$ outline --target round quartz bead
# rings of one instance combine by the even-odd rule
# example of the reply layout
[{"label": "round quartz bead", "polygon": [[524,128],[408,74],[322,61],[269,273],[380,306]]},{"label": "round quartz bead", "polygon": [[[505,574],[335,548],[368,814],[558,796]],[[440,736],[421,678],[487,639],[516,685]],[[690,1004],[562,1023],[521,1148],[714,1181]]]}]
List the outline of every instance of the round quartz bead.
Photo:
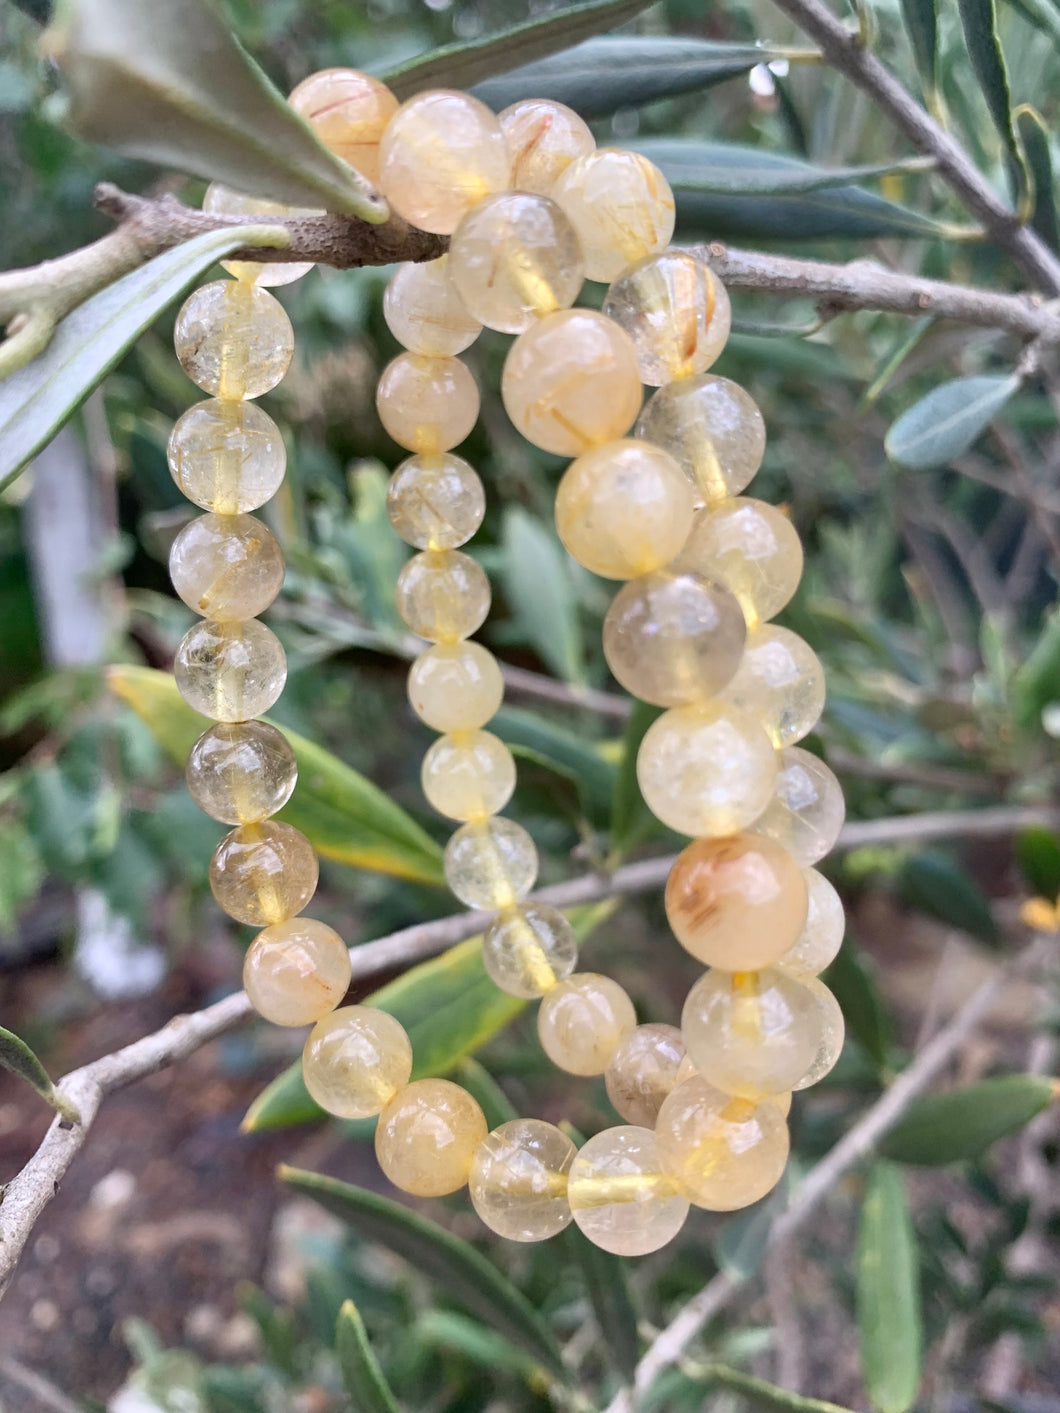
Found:
[{"label": "round quartz bead", "polygon": [[642,381],[652,387],[704,372],[716,361],[730,333],[731,313],[727,292],[706,265],[686,252],[671,250],[644,259],[625,271],[609,287],[602,311],[627,331],[635,346]]},{"label": "round quartz bead", "polygon": [[274,727],[264,722],[249,721],[215,724],[197,740],[188,757],[185,778],[191,797],[206,814],[229,825],[252,823],[275,814],[289,800],[297,781],[297,765],[294,754],[285,737]]},{"label": "round quartz bead", "polygon": [[191,406],[176,423],[168,440],[168,462],[175,484],[188,499],[205,510],[224,515],[243,513],[259,508],[275,494],[282,482],[286,467],[286,450],[278,427],[264,411],[250,403],[210,399]]},{"label": "round quartz bead", "polygon": [[396,358],[383,370],[376,392],[376,406],[384,429],[398,445],[416,453],[434,454],[447,451],[466,439],[478,419],[480,400],[477,385],[466,365],[456,358],[431,358],[405,352]]},{"label": "round quartz bead", "polygon": [[541,99],[517,101],[499,114],[499,120],[512,161],[511,185],[515,190],[548,195],[557,180],[574,160],[592,153],[596,145],[590,129],[579,115],[562,103]]},{"label": "round quartz bead", "polygon": [[318,864],[314,850],[304,835],[292,826],[275,821],[264,821],[237,827],[222,839],[211,860],[209,872],[211,890],[220,907],[235,920],[259,927],[266,927],[293,918],[305,908],[315,892],[318,880]]},{"label": "round quartz bead", "polygon": [[341,937],[332,928],[314,919],[296,918],[267,927],[255,938],[246,955],[243,971],[243,985],[255,1010],[270,1023],[293,1027],[313,1024],[329,1014],[343,999],[351,979],[351,964],[348,951]]},{"label": "round quartz bead", "polygon": [[746,637],[745,619],[731,591],[694,573],[677,573],[665,568],[627,583],[613,599],[603,623],[604,655],[614,676],[632,695],[656,705],[673,707],[693,704],[715,695],[737,672]]},{"label": "round quartz bead", "polygon": [[406,542],[424,550],[455,549],[469,540],[481,525],[485,511],[485,493],[478,475],[466,461],[451,453],[410,457],[398,467],[391,477],[387,491],[387,512],[393,528]]},{"label": "round quartz bead", "polygon": [[455,642],[471,635],[482,625],[489,611],[491,598],[489,582],[484,572],[474,559],[458,551],[426,551],[414,556],[403,566],[396,583],[395,600],[398,612],[412,632],[435,642]]},{"label": "round quartz bead", "polygon": [[761,725],[724,704],[711,703],[671,710],[654,722],[642,740],[637,759],[637,776],[646,805],[665,825],[684,835],[713,837],[732,834],[757,820],[772,798],[777,772],[777,757]]},{"label": "round quartz bead", "polygon": [[677,1072],[686,1051],[680,1029],[670,1025],[653,1023],[638,1026],[623,1036],[612,1054],[605,1071],[605,1086],[611,1103],[619,1115],[629,1123],[654,1128],[660,1108],[677,1082]]},{"label": "round quartz bead", "polygon": [[[787,1117],[791,1110],[792,1104],[792,1096],[791,1092],[762,1096],[758,1102],[774,1105],[783,1117]],[[693,1077],[699,1077],[690,1057],[686,1054],[680,1065],[676,1080],[675,1088]]]},{"label": "round quartz bead", "polygon": [[578,946],[576,934],[564,915],[548,905],[529,902],[521,906],[506,910],[491,923],[484,936],[482,954],[484,968],[497,987],[509,994],[528,999],[535,999],[545,994],[572,972],[577,962]]},{"label": "round quartz bead", "polygon": [[217,721],[242,722],[265,713],[278,699],[285,685],[287,669],[284,650],[274,633],[259,621],[252,619],[238,623],[221,623],[205,620],[194,625],[181,641],[174,660],[174,674],[177,687],[185,701],[196,711]]},{"label": "round quartz bead", "polygon": [[827,986],[817,977],[804,975],[798,978],[812,995],[819,1010],[820,1024],[817,1053],[811,1067],[793,1087],[797,1090],[803,1090],[817,1083],[829,1073],[839,1059],[845,1039],[845,1022],[839,1002]]},{"label": "round quartz bead", "polygon": [[421,775],[424,793],[430,804],[442,815],[460,821],[484,820],[502,810],[514,791],[516,780],[515,762],[507,745],[491,733],[479,730],[442,736],[430,747],[424,758]]},{"label": "round quartz bead", "polygon": [[587,278],[608,283],[616,279],[628,266],[664,249],[669,243],[675,227],[675,203],[670,186],[658,168],[644,156],[628,151],[604,148],[572,162],[553,186],[552,197],[563,207],[576,232],[585,258]]},{"label": "round quartz bead", "polygon": [[560,482],[554,503],[558,533],[569,553],[586,569],[608,579],[631,579],[651,572],[672,560],[686,540],[693,517],[694,493],[679,465],[665,452],[641,440],[626,439],[599,446],[573,461]]},{"label": "round quartz bead", "polygon": [[487,1137],[487,1126],[481,1108],[471,1095],[455,1084],[441,1079],[422,1079],[406,1086],[392,1098],[380,1115],[375,1137],[376,1154],[382,1171],[395,1186],[412,1195],[424,1197],[440,1196],[456,1191],[467,1182],[475,1152]]},{"label": "round quartz bead", "polygon": [[173,585],[182,601],[194,611],[221,623],[257,617],[273,602],[283,585],[284,559],[276,539],[262,522],[249,515],[220,516],[208,513],[190,522],[178,535],[171,548],[168,566]]},{"label": "round quartz bead", "polygon": [[538,1033],[542,1048],[556,1066],[568,1073],[584,1076],[603,1074],[623,1035],[636,1027],[636,1017],[632,1002],[622,987],[608,977],[593,973],[574,973],[551,989],[542,999],[538,1015]]},{"label": "round quartz bead", "polygon": [[723,690],[724,700],[761,722],[774,746],[778,749],[798,742],[814,728],[824,709],[826,687],[823,666],[805,641],[789,630],[766,623],[748,633],[744,655],[736,674]]},{"label": "round quartz bead", "polygon": [[803,868],[813,865],[831,850],[839,836],[845,817],[845,805],[841,787],[833,772],[821,759],[800,747],[794,746],[781,750],[773,798],[754,826],[756,830],[782,844]]},{"label": "round quartz bead", "polygon": [[371,183],[377,184],[379,177],[379,147],[385,128],[399,106],[397,100],[387,87],[374,77],[353,69],[331,68],[310,75],[295,87],[288,99],[289,104],[312,128],[322,144],[353,167]]},{"label": "round quartz bead", "polygon": [[451,732],[476,729],[488,722],[500,707],[503,697],[503,679],[497,661],[488,650],[473,641],[436,644],[416,658],[410,669],[408,679],[408,696],[413,709],[426,725],[439,732]]},{"label": "round quartz bead", "polygon": [[682,466],[708,505],[738,494],[749,484],[761,464],[765,448],[765,427],[760,411],[748,394],[732,381],[709,373],[675,382],[660,388],[648,401],[637,423],[635,434],[666,449]]},{"label": "round quartz bead", "polygon": [[665,901],[668,920],[681,946],[705,965],[731,972],[751,971],[776,964],[798,938],[806,922],[808,906],[807,887],[801,870],[784,848],[761,836],[744,832],[724,838],[696,840],[677,857],[666,884]]},{"label": "round quartz bead", "polygon": [[377,1115],[405,1088],[411,1075],[413,1056],[409,1037],[400,1023],[388,1013],[370,1006],[356,1005],[336,1010],[317,1023],[303,1048],[302,1069],[307,1090],[318,1105],[326,1111],[344,1119],[360,1119]]},{"label": "round quartz bead", "polygon": [[679,1085],[663,1104],[654,1129],[662,1165],[686,1197],[696,1206],[713,1211],[733,1211],[758,1201],[776,1186],[786,1166],[790,1145],[787,1124],[776,1103],[757,1103],[720,1092],[700,1076]]},{"label": "round quartz bead", "polygon": [[710,970],[691,988],[682,1013],[682,1029],[690,1058],[702,1077],[723,1092],[751,1099],[793,1091],[816,1064],[825,1020],[820,1002],[803,981],[775,968],[759,972],[734,974]]},{"label": "round quartz bead", "polygon": [[817,976],[829,966],[840,950],[845,932],[845,916],[842,902],[831,882],[815,869],[806,867],[803,872],[808,892],[808,912],[805,927],[794,945],[778,959],[777,965],[797,976]]},{"label": "round quartz bead", "polygon": [[739,497],[697,514],[680,563],[722,582],[734,592],[750,624],[770,619],[788,603],[797,588],[803,569],[803,549],[798,535],[790,520],[779,509],[760,500]]},{"label": "round quartz bead", "polygon": [[519,432],[539,448],[561,455],[577,456],[595,446],[623,437],[635,420],[641,404],[642,390],[633,347],[627,335],[605,316],[590,310],[577,309],[547,315],[518,338],[507,355],[502,378],[502,398],[510,419]]},{"label": "round quartz bead", "polygon": [[[212,214],[299,217],[321,213],[288,206],[281,203],[244,194],[216,182],[207,187],[201,209]],[[277,287],[294,282],[314,268],[313,262],[257,261],[221,261],[222,267],[236,279],[253,282],[264,287]]]},{"label": "round quartz bead", "polygon": [[447,90],[426,91],[405,102],[386,127],[380,147],[379,187],[394,209],[414,226],[439,234],[453,234],[466,212],[492,194],[509,188],[511,161],[498,119],[486,106],[468,94]]},{"label": "round quartz bead", "polygon": [[474,1152],[468,1180],[470,1197],[477,1214],[489,1229],[507,1239],[524,1242],[546,1240],[564,1229],[573,1219],[567,1199],[568,1174],[576,1152],[574,1144],[560,1129],[549,1123],[532,1119],[518,1119],[505,1123],[492,1131]]},{"label": "round quartz bead", "polygon": [[276,386],[287,372],[294,349],[293,329],[284,308],[268,291],[242,281],[220,280],[199,287],[187,299],[177,315],[174,332],[175,351],[186,374],[208,394],[226,399],[256,398]]},{"label": "round quartz bead", "polygon": [[468,313],[449,276],[449,259],[445,255],[431,262],[409,262],[401,265],[387,284],[383,302],[384,318],[392,334],[410,352],[431,357],[452,356],[468,348],[481,333],[482,324]]},{"label": "round quartz bead", "polygon": [[585,1143],[573,1160],[568,1180],[568,1199],[576,1224],[593,1244],[621,1256],[638,1256],[658,1250],[676,1236],[688,1215],[689,1203],[677,1191],[675,1183],[663,1171],[655,1135],[646,1127],[620,1126],[599,1133]]},{"label": "round quartz bead", "polygon": [[451,238],[449,257],[449,273],[463,303],[472,316],[490,329],[515,334],[525,331],[541,316],[573,305],[584,281],[583,259],[574,230],[561,208],[547,197],[514,190],[488,198],[468,212]]},{"label": "round quartz bead", "polygon": [[538,876],[538,854],[532,839],[523,827],[503,817],[493,817],[484,821],[465,824],[451,836],[444,853],[445,876],[452,891],[467,907],[490,910],[511,908],[529,892]]}]

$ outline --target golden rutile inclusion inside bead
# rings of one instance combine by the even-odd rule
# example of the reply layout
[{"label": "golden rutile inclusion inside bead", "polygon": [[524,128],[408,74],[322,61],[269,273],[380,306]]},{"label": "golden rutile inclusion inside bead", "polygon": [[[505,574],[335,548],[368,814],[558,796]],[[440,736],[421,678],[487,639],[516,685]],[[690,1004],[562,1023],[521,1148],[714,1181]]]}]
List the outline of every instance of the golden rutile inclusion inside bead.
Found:
[{"label": "golden rutile inclusion inside bead", "polygon": [[576,1075],[602,1075],[621,1038],[636,1025],[636,1017],[632,1003],[623,988],[606,976],[593,973],[575,973],[553,987],[543,998],[538,1012],[538,1033],[543,1049],[558,1068]]},{"label": "golden rutile inclusion inside bead", "polygon": [[286,469],[286,450],[278,427],[263,410],[247,402],[210,399],[191,406],[176,423],[168,441],[168,461],[172,476],[181,492],[198,506],[223,516],[256,510],[277,493]]},{"label": "golden rutile inclusion inside bead", "polygon": [[619,1115],[629,1123],[653,1128],[663,1102],[675,1086],[680,1065],[685,1056],[685,1047],[681,1031],[672,1025],[653,1023],[638,1026],[622,1037],[611,1056],[605,1074],[605,1085],[609,1099]]},{"label": "golden rutile inclusion inside bead", "polygon": [[292,794],[297,778],[297,764],[292,750],[285,737],[274,727],[264,722],[251,720],[233,723],[217,723],[197,740],[188,757],[185,776],[190,794],[201,809],[212,817],[228,824],[251,823],[268,817],[280,810]]},{"label": "golden rutile inclusion inside bead", "polygon": [[477,1214],[491,1230],[509,1239],[523,1242],[547,1239],[568,1226],[572,1216],[567,1198],[568,1174],[577,1149],[568,1137],[554,1125],[533,1119],[517,1119],[495,1128],[475,1151],[469,1175],[469,1193]]},{"label": "golden rutile inclusion inside bead", "polygon": [[568,1182],[568,1198],[575,1221],[589,1241],[615,1254],[629,1256],[646,1254],[667,1244],[681,1228],[688,1214],[688,1201],[678,1192],[673,1179],[663,1171],[656,1138],[650,1129],[637,1126],[618,1126],[595,1135],[580,1150],[572,1164]]},{"label": "golden rutile inclusion inside bead", "polygon": [[246,955],[243,971],[243,984],[256,1011],[271,1023],[292,1027],[316,1023],[331,1012],[344,997],[351,978],[351,965],[348,951],[340,936],[324,923],[312,919],[295,918],[269,926],[255,938]]},{"label": "golden rutile inclusion inside bead", "polygon": [[323,1018],[312,1031],[303,1050],[302,1068],[306,1086],[314,1100],[328,1112],[347,1119],[367,1118],[380,1113],[408,1083],[413,1061],[411,1042],[401,1023],[385,1012],[367,1005],[344,1007]]},{"label": "golden rutile inclusion inside bead", "polygon": [[314,850],[303,834],[292,826],[268,820],[238,827],[225,836],[215,851],[210,866],[210,885],[216,901],[227,914],[236,920],[255,926],[264,927],[292,918],[304,909],[314,894],[318,879],[318,864]]},{"label": "golden rutile inclusion inside bead", "polygon": [[208,394],[225,399],[257,398],[277,385],[288,369],[295,345],[291,323],[281,304],[265,290],[244,281],[220,280],[201,286],[192,293],[179,311],[174,330],[174,343],[178,358],[187,375]]},{"label": "golden rutile inclusion inside bead", "polygon": [[253,516],[208,514],[195,518],[180,532],[172,546],[169,559],[170,578],[180,598],[196,612],[216,621],[227,622],[253,618],[265,611],[279,593],[284,580],[284,561],[279,545],[267,527]]},{"label": "golden rutile inclusion inside bead", "polygon": [[485,969],[496,985],[510,994],[530,999],[542,996],[573,971],[578,955],[577,939],[573,929],[562,913],[544,904],[529,902],[505,910],[491,923],[484,936],[482,956]]},{"label": "golden rutile inclusion inside bead", "polygon": [[381,1113],[375,1136],[376,1154],[384,1174],[401,1190],[417,1196],[439,1196],[458,1190],[467,1180],[476,1151],[488,1135],[486,1123],[479,1104],[461,1087],[440,1078],[415,1081],[398,1092]]},{"label": "golden rutile inclusion inside bead", "polygon": [[784,1172],[790,1145],[787,1125],[776,1103],[755,1103],[720,1092],[701,1077],[694,1077],[679,1085],[662,1105],[654,1131],[663,1167],[693,1204],[714,1211],[732,1211],[755,1203],[773,1189]]}]

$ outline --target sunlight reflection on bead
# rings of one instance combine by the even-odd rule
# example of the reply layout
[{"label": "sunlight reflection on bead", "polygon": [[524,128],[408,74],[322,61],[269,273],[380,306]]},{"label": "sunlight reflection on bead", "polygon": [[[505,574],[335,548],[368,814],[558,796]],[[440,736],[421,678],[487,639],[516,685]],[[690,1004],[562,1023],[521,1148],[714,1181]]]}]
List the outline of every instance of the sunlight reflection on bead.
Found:
[{"label": "sunlight reflection on bead", "polygon": [[487,910],[510,908],[530,891],[537,877],[538,855],[532,839],[523,827],[503,817],[494,817],[485,821],[465,824],[451,836],[444,853],[444,865],[447,882],[458,899],[468,907]]},{"label": "sunlight reflection on bead", "polygon": [[484,936],[482,954],[484,968],[496,985],[509,994],[529,999],[540,997],[571,973],[577,963],[578,943],[573,927],[559,911],[544,904],[528,902],[503,912],[491,923]]},{"label": "sunlight reflection on bead", "polygon": [[474,1153],[468,1181],[470,1198],[478,1215],[488,1228],[506,1239],[526,1242],[548,1239],[568,1226],[572,1218],[566,1192],[568,1174],[576,1152],[573,1142],[555,1125],[532,1119],[518,1119],[505,1123],[492,1131]]},{"label": "sunlight reflection on bead", "polygon": [[841,787],[833,772],[820,758],[795,745],[780,751],[775,796],[755,824],[756,831],[775,839],[787,849],[801,866],[806,867],[815,863],[831,850],[837,840],[845,818],[845,804]]},{"label": "sunlight reflection on bead", "polygon": [[627,1123],[653,1128],[663,1102],[675,1086],[678,1068],[686,1052],[680,1029],[670,1025],[653,1023],[638,1026],[622,1037],[612,1054],[605,1071],[605,1086],[612,1106]]},{"label": "sunlight reflection on bead", "polygon": [[444,255],[433,261],[401,264],[386,286],[383,303],[384,318],[395,339],[411,352],[432,357],[452,356],[468,348],[479,336],[483,325],[469,314],[449,277],[449,258]]},{"label": "sunlight reflection on bead", "polygon": [[480,403],[478,387],[466,365],[456,358],[431,358],[405,352],[396,358],[383,370],[376,391],[376,406],[383,427],[398,445],[419,454],[446,452],[467,438],[478,419]]},{"label": "sunlight reflection on bead", "polygon": [[248,720],[234,723],[218,723],[199,737],[188,756],[185,777],[189,792],[199,808],[212,817],[228,824],[250,823],[274,815],[291,798],[297,779],[297,765],[294,754],[285,737],[274,727],[264,722]]},{"label": "sunlight reflection on bead", "polygon": [[412,557],[399,572],[395,592],[397,611],[413,633],[435,642],[452,642],[469,636],[479,628],[489,612],[491,597],[489,581],[481,567],[471,556],[456,550],[425,551]]},{"label": "sunlight reflection on bead", "polygon": [[785,1170],[790,1147],[788,1127],[776,1103],[756,1103],[721,1092],[699,1076],[679,1085],[662,1105],[655,1131],[662,1166],[694,1205],[713,1211],[733,1211],[756,1203],[776,1186]]},{"label": "sunlight reflection on bead", "polygon": [[681,557],[681,564],[726,584],[738,598],[750,624],[774,617],[790,600],[798,585],[803,570],[803,550],[798,534],[788,517],[770,503],[741,496],[700,512],[696,517]]},{"label": "sunlight reflection on bead", "polygon": [[485,493],[479,476],[465,460],[451,453],[410,457],[394,470],[387,488],[387,512],[393,528],[406,542],[424,550],[455,549],[471,538],[481,525],[485,511]]},{"label": "sunlight reflection on bead", "polygon": [[650,1129],[636,1126],[620,1126],[600,1132],[583,1145],[572,1163],[568,1181],[568,1198],[576,1224],[590,1241],[605,1250],[624,1256],[642,1255],[660,1249],[678,1234],[687,1216],[689,1203],[678,1193],[672,1180],[663,1171],[655,1137]]},{"label": "sunlight reflection on bead", "polygon": [[571,163],[556,182],[550,194],[563,207],[576,232],[585,258],[588,279],[611,282],[628,266],[667,247],[676,225],[673,193],[661,171],[644,156],[628,151],[604,147]]},{"label": "sunlight reflection on bead", "polygon": [[351,965],[348,949],[339,934],[323,923],[313,919],[295,918],[266,928],[254,939],[245,957],[243,972],[243,985],[255,1010],[270,1023],[292,1027],[313,1024],[332,1012],[343,998],[350,983]]},{"label": "sunlight reflection on bead", "polygon": [[[206,190],[202,204],[203,211],[213,214],[278,216],[289,218],[323,214],[319,211],[287,206],[281,203],[241,193],[214,181]],[[257,261],[235,261],[227,260],[220,263],[235,279],[254,282],[263,287],[278,287],[297,281],[314,268],[313,262]]]},{"label": "sunlight reflection on bead", "polygon": [[838,893],[830,881],[815,869],[806,867],[803,872],[808,888],[808,912],[805,927],[795,943],[778,961],[777,965],[797,976],[807,975],[816,976],[828,967],[840,950],[845,932],[845,915],[843,905]]},{"label": "sunlight reflection on bead", "polygon": [[222,839],[211,860],[209,873],[211,890],[220,907],[235,920],[259,927],[265,927],[294,917],[305,908],[315,892],[318,879],[318,865],[315,852],[303,834],[292,826],[271,820],[238,826]]},{"label": "sunlight reflection on bead", "polygon": [[585,121],[563,103],[541,99],[526,99],[514,103],[499,114],[499,120],[512,161],[511,185],[515,190],[549,195],[553,186],[572,161],[595,151],[595,140]]},{"label": "sunlight reflection on bead", "polygon": [[284,581],[284,559],[276,539],[262,522],[249,515],[222,516],[207,514],[193,520],[176,536],[170,551],[169,570],[174,589],[185,604],[195,612],[221,623],[253,618],[265,611],[279,593]]},{"label": "sunlight reflection on bead", "polygon": [[211,399],[196,403],[183,414],[172,429],[167,448],[168,465],[176,485],[187,498],[205,510],[228,515],[256,510],[272,497],[281,485],[286,467],[286,450],[280,430],[268,415],[252,403]]},{"label": "sunlight reflection on bead", "polygon": [[542,1048],[556,1066],[568,1073],[585,1076],[602,1074],[622,1037],[636,1026],[635,1010],[624,989],[608,977],[593,973],[573,973],[550,990],[542,999],[538,1014],[538,1033]]},{"label": "sunlight reflection on bead", "polygon": [[431,728],[440,732],[473,730],[487,723],[499,708],[503,697],[503,679],[495,657],[481,645],[473,642],[436,644],[415,659],[409,671],[408,692],[410,702],[417,715]]},{"label": "sunlight reflection on bead", "polygon": [[769,623],[748,632],[744,654],[737,672],[721,692],[723,699],[761,722],[774,746],[779,748],[791,745],[805,737],[816,725],[824,708],[826,688],[823,665],[805,641],[789,630]]},{"label": "sunlight reflection on bead", "polygon": [[358,1005],[341,1008],[321,1020],[310,1034],[303,1051],[302,1072],[309,1094],[325,1111],[346,1119],[366,1118],[380,1113],[408,1083],[413,1061],[411,1042],[402,1025],[388,1013],[370,1006]]},{"label": "sunlight reflection on bead", "polygon": [[227,722],[246,721],[267,711],[279,698],[286,680],[286,657],[282,646],[272,631],[255,618],[241,623],[217,623],[207,620],[195,624],[180,642],[174,661],[174,675],[177,687],[186,702],[195,710],[215,720]]},{"label": "sunlight reflection on bead", "polygon": [[729,380],[709,373],[675,382],[660,388],[648,401],[636,425],[635,434],[665,449],[681,464],[708,504],[736,495],[748,485],[759,468],[765,449],[765,425],[758,407],[741,387]]},{"label": "sunlight reflection on bead", "polygon": [[510,750],[501,740],[489,732],[481,730],[442,736],[433,743],[424,757],[421,773],[422,788],[428,801],[441,815],[461,821],[482,820],[502,810],[513,793],[516,781],[516,766]]},{"label": "sunlight reflection on bead", "polygon": [[376,1156],[386,1177],[401,1190],[415,1196],[434,1197],[456,1191],[466,1183],[475,1153],[487,1137],[487,1126],[480,1107],[471,1095],[455,1084],[438,1078],[415,1081],[399,1091],[381,1112],[375,1135]]},{"label": "sunlight reflection on bead", "polygon": [[385,128],[398,107],[398,101],[386,86],[372,76],[353,69],[331,68],[310,75],[298,84],[288,97],[289,105],[310,124],[322,144],[340,157],[372,183],[377,185],[379,177],[379,146]]},{"label": "sunlight reflection on bead", "polygon": [[288,369],[294,349],[294,333],[288,316],[280,303],[264,289],[237,280],[220,280],[198,287],[181,306],[174,328],[174,346],[185,373],[208,394],[226,399],[256,398],[276,387]]},{"label": "sunlight reflection on bead", "polygon": [[731,312],[726,290],[706,266],[686,251],[669,250],[650,256],[624,271],[609,287],[602,311],[627,331],[635,346],[642,382],[655,387],[705,371],[717,360],[729,335]]}]

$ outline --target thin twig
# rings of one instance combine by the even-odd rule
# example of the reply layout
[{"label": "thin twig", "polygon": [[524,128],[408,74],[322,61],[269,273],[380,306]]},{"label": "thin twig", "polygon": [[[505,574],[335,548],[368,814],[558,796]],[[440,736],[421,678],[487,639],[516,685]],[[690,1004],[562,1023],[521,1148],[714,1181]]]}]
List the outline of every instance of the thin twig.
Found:
[{"label": "thin twig", "polygon": [[0,1376],[19,1386],[34,1398],[41,1407],[52,1409],[56,1413],[83,1413],[83,1406],[74,1401],[42,1374],[9,1355],[0,1355]]}]

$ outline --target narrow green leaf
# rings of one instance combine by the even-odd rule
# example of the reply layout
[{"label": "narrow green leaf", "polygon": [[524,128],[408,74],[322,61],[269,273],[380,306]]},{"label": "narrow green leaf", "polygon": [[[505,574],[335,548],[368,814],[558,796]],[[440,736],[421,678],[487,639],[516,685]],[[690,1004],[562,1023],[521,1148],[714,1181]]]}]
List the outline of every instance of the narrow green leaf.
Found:
[{"label": "narrow green leaf", "polygon": [[676,175],[682,189],[723,195],[772,196],[798,195],[848,186],[856,182],[904,171],[924,170],[924,162],[918,158],[847,167],[826,168],[812,165],[792,156],[736,144],[711,143],[689,138],[644,139],[636,145],[656,162],[661,157]]},{"label": "narrow green leaf", "polygon": [[454,1080],[476,1099],[483,1111],[490,1131],[503,1124],[518,1119],[520,1115],[497,1082],[481,1063],[469,1055],[461,1060],[453,1071]]},{"label": "narrow green leaf", "polygon": [[14,1033],[0,1026],[0,1065],[32,1086],[43,1099],[69,1123],[80,1123],[80,1115],[76,1107],[57,1090],[40,1060],[28,1045]]},{"label": "narrow green leaf", "polygon": [[363,1320],[354,1302],[348,1299],[343,1304],[339,1312],[336,1330],[336,1353],[343,1382],[352,1402],[354,1413],[400,1413],[398,1404],[370,1344]]},{"label": "narrow green leaf", "polygon": [[1022,831],[1015,837],[1014,846],[1017,861],[1025,879],[1036,895],[1051,901],[1060,898],[1060,839],[1055,831],[1044,826],[1033,826]]},{"label": "narrow green leaf", "polygon": [[622,744],[622,756],[614,782],[610,821],[611,859],[616,862],[622,859],[641,838],[655,827],[654,817],[644,804],[636,774],[636,758],[642,740],[648,729],[661,713],[661,708],[636,700],[633,706]]},{"label": "narrow green leaf", "polygon": [[880,1069],[886,1069],[889,1060],[890,1042],[890,1025],[879,990],[848,934],[846,943],[824,975],[823,979],[839,1001],[848,1030]]},{"label": "narrow green leaf", "polygon": [[941,851],[926,850],[906,859],[898,875],[898,888],[903,900],[911,906],[992,946],[999,942],[999,931],[988,900],[970,874],[951,856]]},{"label": "narrow green leaf", "polygon": [[702,1381],[711,1385],[719,1385],[743,1396],[749,1407],[762,1413],[852,1413],[851,1410],[829,1402],[791,1392],[742,1371],[719,1364],[704,1367]]},{"label": "narrow green leaf", "polygon": [[945,465],[966,451],[1004,407],[1020,385],[1020,379],[1014,374],[1006,376],[984,375],[957,378],[939,385],[902,414],[892,425],[885,438],[885,450],[892,461],[909,470],[926,470]]},{"label": "narrow green leaf", "polygon": [[521,708],[503,707],[493,719],[491,729],[518,754],[523,750],[533,759],[566,776],[575,786],[586,814],[595,822],[606,821],[614,788],[615,768],[593,744],[553,721]]},{"label": "narrow green leaf", "polygon": [[451,1311],[431,1309],[420,1315],[416,1322],[416,1337],[425,1345],[455,1353],[495,1375],[498,1370],[508,1369],[528,1379],[535,1376],[539,1364],[501,1335],[466,1316]]},{"label": "narrow green leaf", "polygon": [[1030,222],[1043,240],[1055,251],[1060,251],[1060,217],[1057,210],[1055,186],[1052,164],[1049,128],[1040,114],[1031,105],[1021,105],[1015,112],[1016,129],[1032,180],[1034,200]]},{"label": "narrow green leaf", "polygon": [[891,1163],[877,1162],[870,1174],[859,1225],[857,1256],[857,1303],[862,1369],[867,1395],[882,1413],[906,1413],[915,1400],[921,1381],[923,1335],[920,1308],[920,1288],[917,1243],[907,1205],[902,1175]]},{"label": "narrow green leaf", "polygon": [[935,0],[901,0],[902,14],[925,95],[931,103],[937,91],[937,58],[938,50],[937,17]]},{"label": "narrow green leaf", "polygon": [[579,1267],[602,1336],[615,1367],[627,1380],[631,1380],[637,1364],[639,1347],[638,1320],[628,1276],[628,1263],[591,1243],[576,1226],[571,1226],[563,1237]]},{"label": "narrow green leaf", "polygon": [[969,56],[992,119],[1007,153],[1014,192],[1021,200],[1029,185],[1025,159],[1017,136],[1013,115],[1007,66],[998,33],[995,0],[957,0]]},{"label": "narrow green leaf", "polygon": [[886,1158],[902,1163],[933,1166],[976,1159],[1000,1139],[1022,1128],[1059,1096],[1057,1080],[1035,1075],[1009,1075],[995,1077],[949,1092],[921,1097],[912,1104],[898,1124],[880,1141],[879,1150]]},{"label": "narrow green leaf", "polygon": [[1060,611],[1054,611],[1047,620],[1034,647],[1013,676],[1010,688],[1013,717],[1017,725],[1026,730],[1040,729],[1042,716],[1045,709],[1060,700]]},{"label": "narrow green leaf", "polygon": [[553,531],[519,506],[506,510],[502,529],[504,586],[506,599],[522,633],[541,658],[558,677],[579,685],[585,681],[584,651],[569,561]]}]

